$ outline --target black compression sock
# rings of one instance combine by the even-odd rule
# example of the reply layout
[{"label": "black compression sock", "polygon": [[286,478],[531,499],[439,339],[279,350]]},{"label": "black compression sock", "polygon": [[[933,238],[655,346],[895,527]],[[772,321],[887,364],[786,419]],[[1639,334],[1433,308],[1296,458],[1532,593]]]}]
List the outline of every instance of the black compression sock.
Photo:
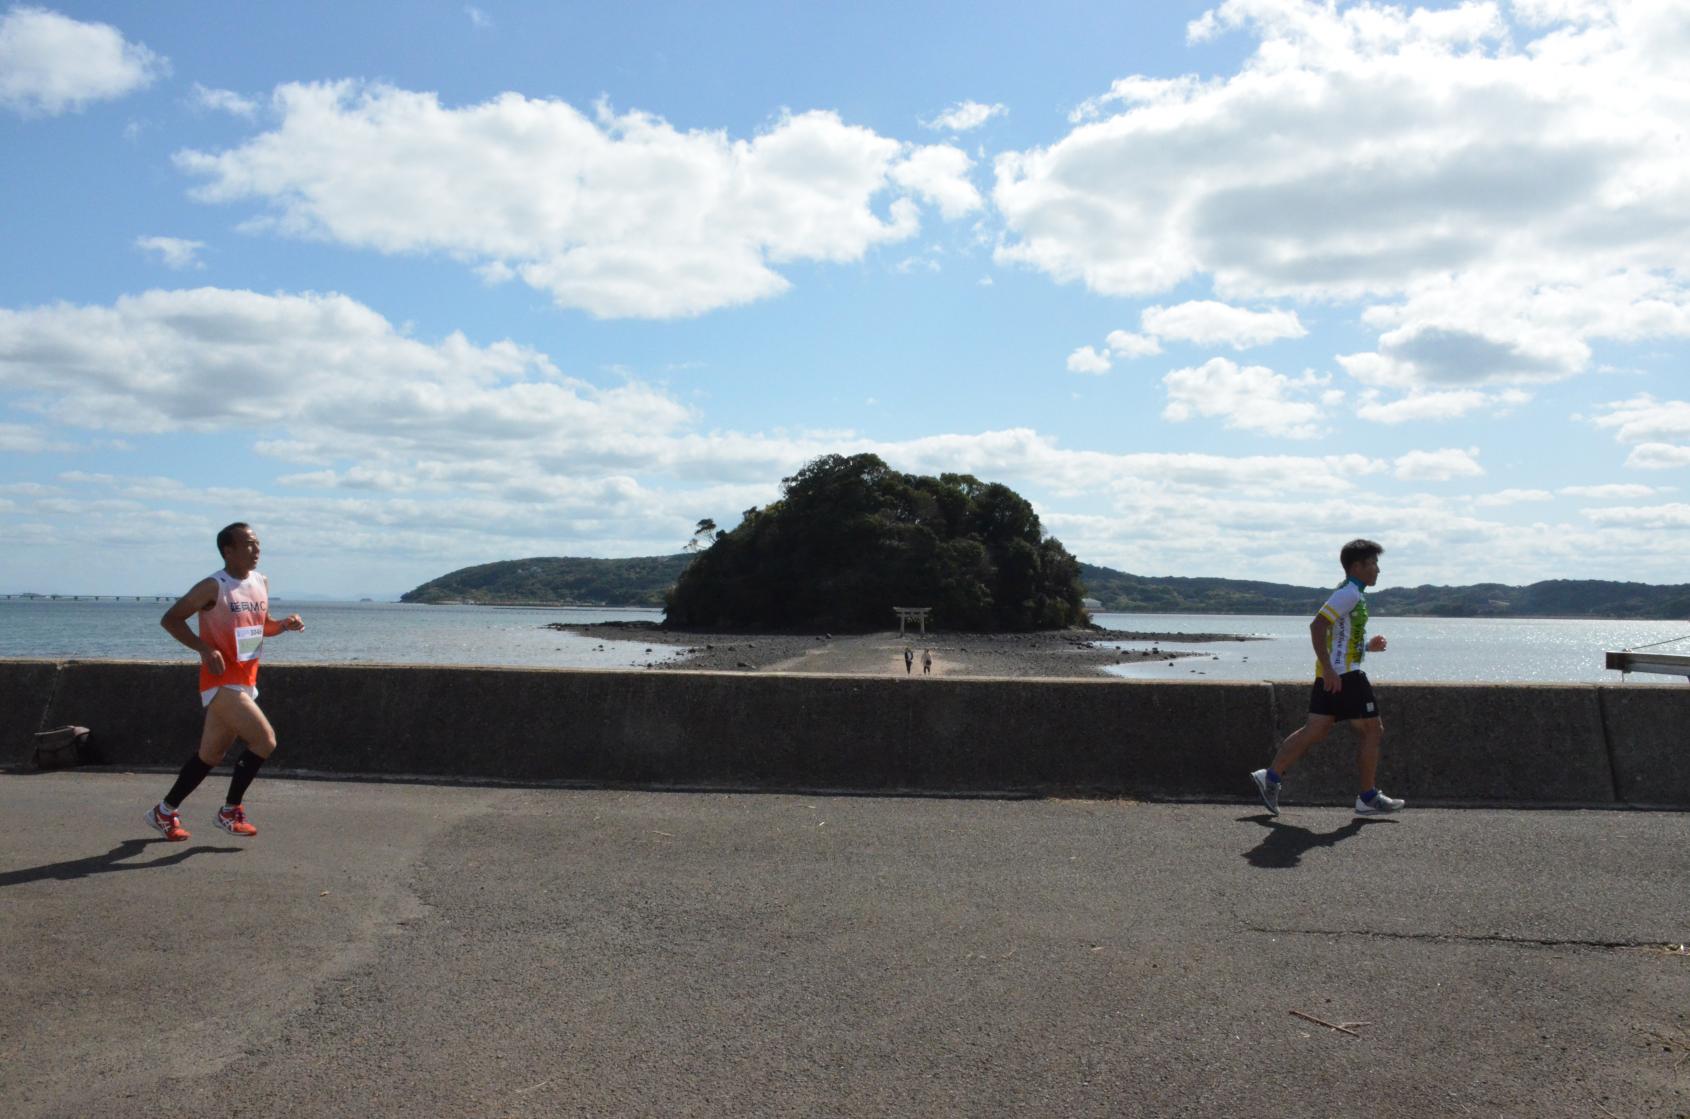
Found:
[{"label": "black compression sock", "polygon": [[179,806],[198,786],[213,767],[203,762],[196,752],[183,766],[175,783],[164,799],[165,803],[174,808]]},{"label": "black compression sock", "polygon": [[231,806],[240,805],[247,789],[266,759],[255,754],[252,750],[248,749],[235,765],[226,800],[226,804]]}]

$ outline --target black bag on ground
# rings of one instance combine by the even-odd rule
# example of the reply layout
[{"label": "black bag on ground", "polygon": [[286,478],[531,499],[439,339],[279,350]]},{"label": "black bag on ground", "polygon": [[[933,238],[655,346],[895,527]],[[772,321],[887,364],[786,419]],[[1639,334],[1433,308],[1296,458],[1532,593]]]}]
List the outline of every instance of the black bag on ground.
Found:
[{"label": "black bag on ground", "polygon": [[73,726],[63,726],[36,733],[33,737],[34,744],[33,761],[37,768],[43,770],[67,768],[87,764],[103,764],[103,759],[91,741],[91,732],[87,727]]}]

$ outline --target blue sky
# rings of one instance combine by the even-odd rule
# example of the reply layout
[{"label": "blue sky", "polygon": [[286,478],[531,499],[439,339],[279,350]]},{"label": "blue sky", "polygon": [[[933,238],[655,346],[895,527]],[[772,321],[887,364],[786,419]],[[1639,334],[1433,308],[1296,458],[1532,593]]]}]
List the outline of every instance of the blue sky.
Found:
[{"label": "blue sky", "polygon": [[677,551],[701,516],[729,527],[815,454],[873,451],[904,471],[966,471],[1017,487],[1079,558],[1135,572],[1333,583],[1341,543],[1362,534],[1386,543],[1384,585],[1579,578],[1683,582],[1690,476],[1690,85],[1683,77],[1690,13],[1672,0],[1540,0],[1419,6],[1228,0],[1222,3],[999,5],[355,5],[73,4],[0,7],[0,423],[0,592],[168,593],[217,565],[211,535],[236,518],[256,525],[278,593],[389,596],[462,565],[535,555],[629,556]]}]

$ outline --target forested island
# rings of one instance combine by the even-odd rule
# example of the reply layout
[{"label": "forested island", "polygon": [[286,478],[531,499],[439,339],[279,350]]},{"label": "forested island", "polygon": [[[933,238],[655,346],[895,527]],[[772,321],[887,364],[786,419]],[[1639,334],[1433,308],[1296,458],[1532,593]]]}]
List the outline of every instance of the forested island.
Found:
[{"label": "forested island", "polygon": [[[424,584],[402,596],[401,602],[512,605],[630,606],[659,608],[694,555],[682,554],[620,559],[541,557],[496,562],[461,569]],[[1524,617],[1690,619],[1690,585],[1656,585],[1613,581],[1553,580],[1522,586],[1495,584],[1376,589],[1368,593],[1373,616]],[[1081,562],[1079,579],[1085,595],[1101,602],[1100,611],[1128,613],[1257,614],[1312,615],[1331,589],[1232,579],[1140,576]]]},{"label": "forested island", "polygon": [[462,568],[425,583],[401,596],[401,602],[434,604],[624,606],[658,608],[694,556],[683,554],[613,559],[558,557],[539,557],[495,562]]},{"label": "forested island", "polygon": [[680,578],[667,603],[666,623],[694,629],[863,632],[886,629],[895,606],[930,607],[934,624],[948,630],[985,633],[1064,629],[1085,621],[1078,563],[1056,538],[1046,536],[1030,503],[1006,486],[965,474],[919,475],[895,471],[874,454],[819,457],[782,482],[782,497],[760,509],[749,509],[732,532],[715,532]]},{"label": "forested island", "polygon": [[887,628],[894,606],[931,607],[933,624],[955,631],[1014,632],[1061,629],[1085,622],[1078,562],[1058,541],[1045,535],[1032,505],[1006,486],[964,474],[918,475],[894,471],[873,454],[819,457],[782,482],[782,497],[762,508],[748,509],[733,531],[718,531],[711,520],[701,520],[689,553],[624,560],[536,558],[481,565],[452,572],[402,595],[403,602],[438,603],[662,606],[670,626],[720,630],[865,632]]},{"label": "forested island", "polygon": [[[494,562],[453,571],[400,596],[406,603],[504,605],[629,606],[665,609],[667,625],[679,628],[760,631],[870,631],[892,625],[892,606],[931,606],[934,624],[947,630],[985,632],[1060,629],[1086,621],[1082,598],[1094,599],[1103,612],[1312,615],[1331,589],[1212,577],[1148,577],[1079,562],[1055,539],[1045,535],[1030,504],[1011,489],[964,474],[920,475],[895,472],[875,455],[819,457],[782,483],[782,496],[764,508],[749,509],[730,533],[703,519],[687,552],[620,559],[542,557]],[[1497,584],[1376,588],[1368,597],[1374,616],[1690,619],[1690,584],[1663,585],[1593,580],[1548,580],[1524,586]]]}]

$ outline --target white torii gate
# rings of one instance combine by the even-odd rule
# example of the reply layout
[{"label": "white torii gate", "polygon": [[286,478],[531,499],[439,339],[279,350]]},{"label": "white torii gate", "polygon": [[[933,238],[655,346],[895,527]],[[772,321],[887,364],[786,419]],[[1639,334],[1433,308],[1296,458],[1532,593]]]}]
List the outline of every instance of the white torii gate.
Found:
[{"label": "white torii gate", "polygon": [[919,622],[921,635],[925,635],[925,624],[932,607],[892,607],[899,618],[899,633],[901,637],[905,632],[905,626],[908,621],[914,620]]}]

